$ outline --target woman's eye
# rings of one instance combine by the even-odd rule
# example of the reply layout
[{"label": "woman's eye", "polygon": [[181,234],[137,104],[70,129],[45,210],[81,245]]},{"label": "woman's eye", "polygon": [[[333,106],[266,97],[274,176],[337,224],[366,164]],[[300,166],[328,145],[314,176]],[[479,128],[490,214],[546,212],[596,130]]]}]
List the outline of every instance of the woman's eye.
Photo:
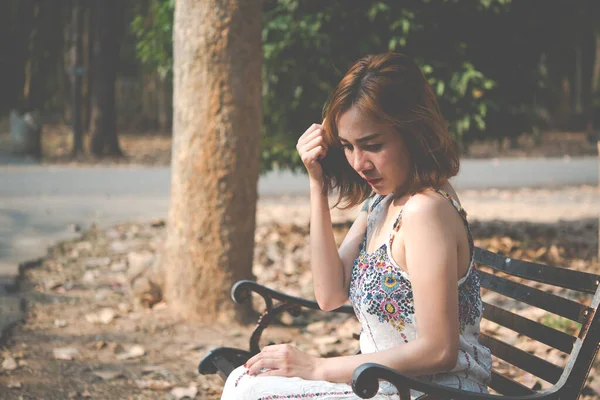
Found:
[{"label": "woman's eye", "polygon": [[380,144],[374,144],[370,145],[365,145],[364,148],[365,150],[370,151],[377,151],[381,149],[382,147],[382,145]]},{"label": "woman's eye", "polygon": [[342,148],[344,151],[351,150],[352,148],[352,146],[348,144],[342,144]]}]

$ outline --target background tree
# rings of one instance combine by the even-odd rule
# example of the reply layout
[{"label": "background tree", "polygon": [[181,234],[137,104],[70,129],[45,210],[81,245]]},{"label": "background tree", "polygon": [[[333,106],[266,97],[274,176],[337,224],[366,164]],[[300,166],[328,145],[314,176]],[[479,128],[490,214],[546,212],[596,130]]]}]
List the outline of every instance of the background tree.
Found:
[{"label": "background tree", "polygon": [[166,275],[166,297],[173,309],[184,317],[212,321],[219,315],[230,318],[235,314],[241,319],[249,317],[247,312],[236,313],[229,294],[232,283],[239,279],[252,279],[252,268],[259,159],[261,116],[261,2],[240,0],[177,0],[175,4],[174,35],[174,108],[171,191],[166,244],[162,258]]},{"label": "background tree", "polygon": [[83,48],[84,10],[84,4],[83,0],[74,0],[72,7],[71,38],[71,44],[72,64],[70,68],[72,100],[71,105],[71,118],[73,134],[73,147],[72,149],[73,157],[83,153],[83,139],[82,108],[82,87],[84,71],[83,58]]},{"label": "background tree", "polygon": [[119,64],[119,39],[122,34],[122,26],[123,6],[120,0],[104,0],[93,3],[91,15],[94,20],[92,24],[95,28],[93,54],[92,58],[93,68],[91,96],[90,147],[92,154],[99,156],[107,155],[118,156],[122,155],[118,139],[117,126],[115,86]]}]

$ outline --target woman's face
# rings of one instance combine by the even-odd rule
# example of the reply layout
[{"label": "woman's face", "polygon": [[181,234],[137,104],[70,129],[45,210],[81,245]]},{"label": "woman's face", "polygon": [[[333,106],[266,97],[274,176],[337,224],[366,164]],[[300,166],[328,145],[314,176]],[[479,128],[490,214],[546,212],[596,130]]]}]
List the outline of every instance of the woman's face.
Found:
[{"label": "woman's face", "polygon": [[360,113],[357,108],[354,106],[340,116],[338,123],[338,134],[346,157],[349,163],[356,172],[371,185],[375,193],[382,195],[387,195],[405,184],[408,178],[411,160],[401,137],[392,126],[381,124]]}]

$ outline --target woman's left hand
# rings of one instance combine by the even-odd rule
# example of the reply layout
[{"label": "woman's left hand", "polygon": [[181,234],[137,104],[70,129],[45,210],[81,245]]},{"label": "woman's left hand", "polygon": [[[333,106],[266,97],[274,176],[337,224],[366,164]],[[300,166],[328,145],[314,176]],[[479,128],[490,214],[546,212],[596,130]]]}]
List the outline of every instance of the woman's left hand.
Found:
[{"label": "woman's left hand", "polygon": [[[261,352],[252,357],[246,362],[245,366],[248,370],[248,375],[272,376],[297,377],[308,380],[320,380],[316,373],[319,358],[307,354],[288,344],[277,345],[265,346]],[[266,371],[260,372],[265,367]]]}]

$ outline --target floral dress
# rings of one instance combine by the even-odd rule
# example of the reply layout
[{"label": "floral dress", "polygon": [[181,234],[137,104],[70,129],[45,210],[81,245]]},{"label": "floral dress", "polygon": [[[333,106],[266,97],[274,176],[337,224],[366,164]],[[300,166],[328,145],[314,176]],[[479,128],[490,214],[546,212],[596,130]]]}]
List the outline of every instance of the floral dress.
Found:
[{"label": "floral dress", "polygon": [[[394,195],[378,196],[370,207],[366,234],[358,256],[353,265],[350,286],[349,299],[361,324],[360,345],[361,353],[365,354],[384,350],[407,343],[417,338],[416,319],[410,277],[394,261],[389,250],[401,223],[401,212],[396,220],[388,242],[383,244],[371,254],[366,251],[367,237],[382,217]],[[478,343],[479,328],[482,312],[479,275],[473,265],[473,255],[467,274],[458,281],[459,315],[459,352],[456,366],[451,371],[417,377],[422,380],[464,390],[486,393],[491,371],[491,355],[489,349]],[[222,400],[312,399],[359,399],[348,384],[306,380],[298,378],[248,376],[246,368],[241,366],[230,374],[225,384]],[[382,381],[375,399],[388,400],[400,398],[392,384]],[[467,228],[469,244],[473,254],[474,246],[465,212],[462,208],[448,193],[438,190],[457,209]],[[411,390],[411,397],[415,398],[422,394]]]}]

